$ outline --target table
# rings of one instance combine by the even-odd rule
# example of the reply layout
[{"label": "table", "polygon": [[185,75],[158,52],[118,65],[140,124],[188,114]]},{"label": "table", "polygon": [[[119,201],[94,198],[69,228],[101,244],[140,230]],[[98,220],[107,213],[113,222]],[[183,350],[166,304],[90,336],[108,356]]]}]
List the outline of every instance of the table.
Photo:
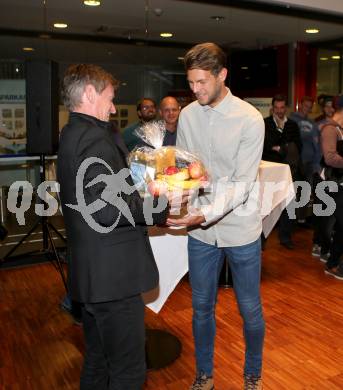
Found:
[{"label": "table", "polygon": [[295,192],[289,165],[265,161],[261,161],[259,172],[260,192],[262,224],[262,228],[265,238],[269,235],[279,218],[284,208],[287,207],[295,196]]},{"label": "table", "polygon": [[[159,286],[147,293],[143,294],[143,298],[147,306],[156,313],[160,311],[169,296],[175,288],[181,279],[188,272],[187,232],[185,228],[179,230],[175,230],[170,228],[161,228],[151,227],[149,230],[149,235],[152,248],[156,261],[159,270],[160,278]],[[280,216],[282,211],[294,197],[294,189],[290,169],[288,165],[262,161],[259,170],[260,194],[263,233],[267,238]],[[274,191],[276,182],[278,188]]]}]

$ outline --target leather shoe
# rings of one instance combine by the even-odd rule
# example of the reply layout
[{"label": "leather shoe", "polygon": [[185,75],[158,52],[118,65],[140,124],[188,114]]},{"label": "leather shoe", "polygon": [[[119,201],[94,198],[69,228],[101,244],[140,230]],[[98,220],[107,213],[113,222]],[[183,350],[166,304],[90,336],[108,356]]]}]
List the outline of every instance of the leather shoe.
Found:
[{"label": "leather shoe", "polygon": [[280,244],[289,250],[293,250],[294,248],[294,244],[291,242],[281,242]]}]

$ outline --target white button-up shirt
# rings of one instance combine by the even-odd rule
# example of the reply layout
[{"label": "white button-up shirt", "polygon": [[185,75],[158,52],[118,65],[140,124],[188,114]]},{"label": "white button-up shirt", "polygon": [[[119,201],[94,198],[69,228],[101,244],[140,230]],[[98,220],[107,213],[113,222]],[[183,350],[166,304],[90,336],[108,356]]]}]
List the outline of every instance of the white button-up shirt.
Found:
[{"label": "white button-up shirt", "polygon": [[177,146],[197,155],[208,170],[213,185],[211,191],[199,196],[196,206],[201,209],[206,221],[199,227],[189,229],[189,234],[195,238],[209,244],[221,247],[240,246],[253,242],[260,236],[262,228],[259,203],[259,193],[256,181],[263,148],[264,136],[264,122],[260,113],[250,104],[236,97],[227,88],[227,93],[224,99],[214,107],[202,106],[196,101],[184,108],[180,115],[177,133]]}]

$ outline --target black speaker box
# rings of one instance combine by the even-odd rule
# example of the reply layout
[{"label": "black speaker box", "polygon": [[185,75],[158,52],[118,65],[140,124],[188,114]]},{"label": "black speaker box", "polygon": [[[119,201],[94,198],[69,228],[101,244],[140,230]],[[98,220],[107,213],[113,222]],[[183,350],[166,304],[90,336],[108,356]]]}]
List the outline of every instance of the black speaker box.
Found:
[{"label": "black speaker box", "polygon": [[51,155],[56,153],[58,147],[59,131],[58,123],[59,97],[58,67],[57,63],[50,61],[28,61],[26,64],[26,113],[27,135],[27,145],[26,150],[28,154],[44,154]]}]

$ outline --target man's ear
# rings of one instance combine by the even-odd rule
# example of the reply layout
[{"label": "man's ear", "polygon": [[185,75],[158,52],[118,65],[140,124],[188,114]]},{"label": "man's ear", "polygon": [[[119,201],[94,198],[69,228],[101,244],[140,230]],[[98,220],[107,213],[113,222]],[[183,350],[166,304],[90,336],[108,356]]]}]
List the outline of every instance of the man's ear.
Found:
[{"label": "man's ear", "polygon": [[96,95],[96,91],[93,85],[89,84],[85,86],[84,92],[84,96],[89,103],[94,103]]},{"label": "man's ear", "polygon": [[218,77],[220,80],[221,81],[225,81],[228,73],[228,69],[226,68],[222,68],[218,75]]}]

